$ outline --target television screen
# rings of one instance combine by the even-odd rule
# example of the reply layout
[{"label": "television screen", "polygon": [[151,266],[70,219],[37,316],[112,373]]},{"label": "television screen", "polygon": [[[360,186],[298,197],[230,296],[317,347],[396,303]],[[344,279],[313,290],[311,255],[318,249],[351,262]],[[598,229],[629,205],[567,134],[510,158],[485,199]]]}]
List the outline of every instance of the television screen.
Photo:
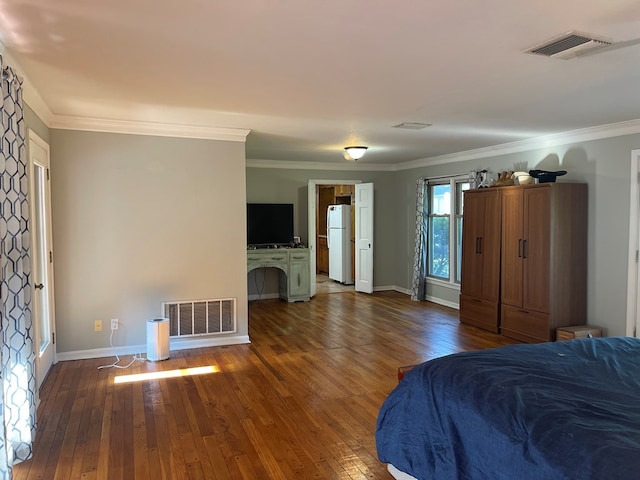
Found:
[{"label": "television screen", "polygon": [[275,204],[247,203],[247,245],[288,245],[293,241],[294,225],[294,212],[293,204]]}]

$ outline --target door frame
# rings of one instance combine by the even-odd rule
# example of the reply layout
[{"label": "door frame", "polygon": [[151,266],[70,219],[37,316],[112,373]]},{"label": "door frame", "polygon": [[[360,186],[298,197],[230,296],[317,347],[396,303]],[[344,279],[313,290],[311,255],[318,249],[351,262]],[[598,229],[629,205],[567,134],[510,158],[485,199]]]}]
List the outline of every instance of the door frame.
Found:
[{"label": "door frame", "polygon": [[638,258],[640,247],[640,223],[637,216],[640,215],[640,149],[631,151],[630,199],[629,240],[628,273],[627,310],[626,336],[636,336],[640,335],[640,276]]},{"label": "door frame", "polygon": [[323,185],[356,185],[364,182],[360,180],[343,180],[339,179],[327,180],[322,180],[310,179],[308,182],[308,247],[310,251],[310,297],[316,295],[316,271],[317,267],[316,244],[316,222],[317,208],[318,186]]},{"label": "door frame", "polygon": [[[50,180],[46,178],[47,186],[45,189],[45,207],[46,211],[43,213],[48,221],[47,227],[44,233],[47,249],[49,252],[50,260],[44,267],[46,270],[47,294],[46,301],[48,308],[49,325],[52,338],[50,339],[52,352],[52,361],[51,365],[57,364],[57,346],[55,340],[55,304],[54,285],[52,229],[51,192]],[[48,143],[34,132],[29,128],[28,133],[29,146],[28,165],[30,180],[30,193],[35,181],[32,177],[34,159],[31,145],[34,144],[46,152],[46,160],[45,160],[47,172],[50,172],[50,148]],[[36,381],[41,386],[49,371],[49,370],[41,375],[37,370],[39,368],[40,350],[40,327],[39,322],[35,318],[36,348]],[[33,250],[35,235],[32,235],[32,243],[31,247]],[[32,215],[34,206],[32,203],[30,213]]]}]

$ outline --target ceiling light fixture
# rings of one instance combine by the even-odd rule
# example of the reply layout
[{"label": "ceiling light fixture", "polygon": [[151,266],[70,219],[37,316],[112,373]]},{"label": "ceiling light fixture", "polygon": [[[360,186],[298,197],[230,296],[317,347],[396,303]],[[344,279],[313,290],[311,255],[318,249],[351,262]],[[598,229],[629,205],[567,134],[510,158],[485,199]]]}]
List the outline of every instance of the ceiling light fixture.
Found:
[{"label": "ceiling light fixture", "polygon": [[346,152],[352,159],[357,161],[359,159],[364,155],[368,148],[369,147],[363,146],[349,146],[344,148]]}]

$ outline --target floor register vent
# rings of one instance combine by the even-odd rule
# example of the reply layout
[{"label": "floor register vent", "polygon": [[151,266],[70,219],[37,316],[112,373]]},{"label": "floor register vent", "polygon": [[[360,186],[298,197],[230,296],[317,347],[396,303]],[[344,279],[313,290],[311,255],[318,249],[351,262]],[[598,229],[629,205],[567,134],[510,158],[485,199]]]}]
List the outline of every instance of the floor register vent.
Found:
[{"label": "floor register vent", "polygon": [[177,338],[194,337],[199,336],[232,333],[236,332],[236,298],[223,298],[216,299],[162,302],[163,315],[170,320],[170,337]]}]

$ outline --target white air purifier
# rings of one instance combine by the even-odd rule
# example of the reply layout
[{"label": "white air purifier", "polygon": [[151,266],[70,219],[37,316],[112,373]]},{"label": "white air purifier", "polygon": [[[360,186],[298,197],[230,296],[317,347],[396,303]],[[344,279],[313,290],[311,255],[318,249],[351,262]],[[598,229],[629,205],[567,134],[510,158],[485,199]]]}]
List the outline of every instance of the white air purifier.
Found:
[{"label": "white air purifier", "polygon": [[168,360],[170,353],[170,344],[169,340],[170,332],[170,322],[168,318],[156,318],[147,321],[147,360],[152,361]]}]

